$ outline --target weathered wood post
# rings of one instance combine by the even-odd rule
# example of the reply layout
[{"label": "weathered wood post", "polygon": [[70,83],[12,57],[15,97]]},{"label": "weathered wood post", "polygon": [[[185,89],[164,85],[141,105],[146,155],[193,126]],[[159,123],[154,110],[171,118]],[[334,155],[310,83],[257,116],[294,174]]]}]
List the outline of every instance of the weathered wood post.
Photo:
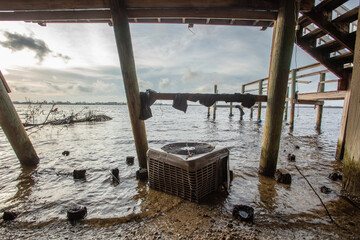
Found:
[{"label": "weathered wood post", "polygon": [[232,105],[233,105],[231,101],[230,103],[230,111],[229,116],[232,117],[233,115],[233,111],[232,113],[233,107]]},{"label": "weathered wood post", "polygon": [[208,119],[210,116],[210,107],[208,107],[208,111],[207,115]]},{"label": "weathered wood post", "polygon": [[[217,119],[216,118],[216,101],[213,106],[213,120]],[[214,92],[215,94],[218,93],[217,86],[215,83],[214,88]]]},{"label": "weathered wood post", "polygon": [[[257,121],[261,120],[261,114],[262,106],[261,102],[258,102],[258,110],[257,117]],[[259,87],[258,91],[259,95],[262,95],[263,93],[263,80],[260,80],[259,82],[259,86],[257,87]]]},{"label": "weathered wood post", "polygon": [[122,73],[123,79],[127,100],[128,107],[137,154],[140,168],[147,168],[146,159],[146,154],[148,147],[145,125],[144,121],[139,120],[141,104],[140,99],[140,95],[135,65],[128,19],[125,7],[124,0],[111,0],[110,2],[112,19],[113,23],[115,36]]},{"label": "weathered wood post", "polygon": [[277,20],[273,53],[271,59],[271,66],[268,84],[268,94],[263,139],[260,162],[259,171],[263,175],[272,177],[275,173],[279,148],[281,133],[286,91],[288,83],[288,79],[295,36],[295,22],[297,15],[297,10],[295,10],[295,0],[281,0]]},{"label": "weathered wood post", "polygon": [[293,69],[291,72],[291,88],[290,105],[290,120],[289,124],[290,126],[290,130],[292,130],[294,129],[294,125],[295,109],[295,104],[296,98],[295,100],[296,88],[296,69]]},{"label": "weathered wood post", "polygon": [[[316,126],[316,130],[321,130],[322,117],[323,111],[323,105],[317,105],[317,115]],[[324,82],[326,77],[326,73],[321,73],[320,75],[320,79],[319,88],[318,92],[324,92],[325,88],[325,82]]]},{"label": "weathered wood post", "polygon": [[253,107],[254,109],[253,105],[250,109],[250,119],[254,118],[253,117]]},{"label": "weathered wood post", "polygon": [[24,166],[35,166],[39,163],[39,159],[35,150],[17,113],[15,109],[4,85],[5,81],[0,71],[0,77],[3,79],[0,79],[0,125],[8,139],[12,147],[20,162]]},{"label": "weathered wood post", "polygon": [[[288,111],[288,100],[286,100],[285,103],[284,119],[286,121],[287,121]],[[286,98],[290,97],[289,96],[289,87],[287,87]]]},{"label": "weathered wood post", "polygon": [[346,129],[348,116],[349,108],[350,96],[351,92],[350,89],[347,89],[345,97],[343,107],[341,122],[339,134],[338,138],[337,147],[335,155],[335,159],[338,160],[342,160],[344,156],[345,141],[346,135]]},{"label": "weathered wood post", "polygon": [[[354,65],[350,89],[350,97],[349,106],[348,119],[346,127],[346,135],[344,155],[343,174],[343,187],[347,195],[358,203],[360,203],[360,120],[359,122],[360,114],[360,105],[359,107],[360,99],[360,53],[360,27],[358,26],[356,34],[356,39],[354,55]],[[360,12],[359,10],[358,18],[360,19]]]},{"label": "weathered wood post", "polygon": [[[242,94],[245,94],[245,89],[246,85],[242,85]],[[241,114],[241,110],[240,112],[240,120],[243,120],[243,115]]]}]

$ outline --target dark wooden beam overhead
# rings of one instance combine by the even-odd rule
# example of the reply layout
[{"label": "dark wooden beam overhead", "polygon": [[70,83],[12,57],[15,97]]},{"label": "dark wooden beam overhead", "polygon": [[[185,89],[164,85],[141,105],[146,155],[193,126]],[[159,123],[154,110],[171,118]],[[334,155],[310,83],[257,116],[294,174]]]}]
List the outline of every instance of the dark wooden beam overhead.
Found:
[{"label": "dark wooden beam overhead", "polygon": [[[277,11],[279,7],[279,0],[258,0],[254,1],[248,0],[170,0],[172,1],[164,0],[156,0],[152,1],[146,0],[126,0],[126,7],[128,8],[227,8],[236,9],[259,10],[273,10]],[[76,9],[109,9],[110,5],[108,0],[31,0],[13,0],[9,1],[2,1],[0,5],[0,10],[6,11],[23,10],[53,10]],[[314,6],[314,0],[301,0],[301,10],[308,11]]]}]

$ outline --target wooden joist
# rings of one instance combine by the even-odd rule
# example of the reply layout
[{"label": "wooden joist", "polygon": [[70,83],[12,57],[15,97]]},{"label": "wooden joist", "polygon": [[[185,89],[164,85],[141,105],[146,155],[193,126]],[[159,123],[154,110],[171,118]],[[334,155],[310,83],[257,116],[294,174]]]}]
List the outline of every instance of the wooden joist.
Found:
[{"label": "wooden joist", "polygon": [[308,93],[298,94],[298,98],[296,98],[300,101],[305,100],[319,101],[330,100],[343,100],[345,97],[346,91],[329,91],[327,92],[322,92]]},{"label": "wooden joist", "polygon": [[[277,11],[279,8],[279,0],[274,0],[271,1],[267,0],[248,1],[228,0],[213,0],[209,1],[199,0],[171,0],[173,1],[163,0],[150,1],[148,0],[126,0],[125,3],[127,9],[132,8],[176,8],[227,8],[238,9],[261,10],[272,10]],[[73,9],[110,9],[110,0],[51,0],[12,0],[10,1],[2,1],[0,5],[0,10],[8,11],[17,10],[50,10]],[[301,10],[308,11],[314,6],[314,0],[301,0]]]}]

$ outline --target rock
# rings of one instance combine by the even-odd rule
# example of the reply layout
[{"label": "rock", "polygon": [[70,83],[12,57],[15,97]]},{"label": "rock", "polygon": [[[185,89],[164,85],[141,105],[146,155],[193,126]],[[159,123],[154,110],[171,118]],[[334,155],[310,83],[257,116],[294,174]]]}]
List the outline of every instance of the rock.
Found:
[{"label": "rock", "polygon": [[294,154],[290,154],[289,152],[287,159],[289,160],[287,161],[292,161],[293,163],[296,159],[296,156]]},{"label": "rock", "polygon": [[134,162],[135,157],[133,156],[127,156],[126,159],[126,164],[130,166],[131,166],[135,163]]},{"label": "rock", "polygon": [[142,168],[136,171],[136,179],[141,181],[146,182],[148,179],[148,173],[146,168]]},{"label": "rock", "polygon": [[233,228],[233,224],[232,223],[228,223],[227,226],[227,228]]},{"label": "rock", "polygon": [[62,155],[67,156],[69,156],[70,152],[68,151],[64,151],[63,150]]},{"label": "rock", "polygon": [[295,144],[295,149],[300,149],[300,146],[296,145]]},{"label": "rock", "polygon": [[330,176],[328,176],[331,180],[335,181],[340,180],[342,180],[342,174],[335,172],[332,173],[328,175]]},{"label": "rock", "polygon": [[67,209],[67,216],[68,220],[80,220],[85,218],[87,214],[87,208],[85,206],[75,205],[76,206],[72,206]]},{"label": "rock", "polygon": [[275,180],[279,183],[287,184],[291,184],[291,179],[292,181],[291,175],[286,171],[282,169],[277,169],[275,173]]},{"label": "rock", "polygon": [[14,212],[6,211],[3,213],[3,220],[6,221],[14,220],[17,216],[18,215]]},{"label": "rock", "polygon": [[242,221],[248,222],[252,222],[254,217],[254,210],[252,207],[244,205],[235,205],[232,213],[233,217]]},{"label": "rock", "polygon": [[120,183],[119,170],[118,168],[115,168],[111,170],[112,178],[113,183]]},{"label": "rock", "polygon": [[86,170],[75,170],[74,169],[73,174],[74,179],[85,179],[86,177]]},{"label": "rock", "polygon": [[326,193],[327,194],[331,192],[331,189],[325,186],[322,186],[320,189],[320,190],[322,193]]}]

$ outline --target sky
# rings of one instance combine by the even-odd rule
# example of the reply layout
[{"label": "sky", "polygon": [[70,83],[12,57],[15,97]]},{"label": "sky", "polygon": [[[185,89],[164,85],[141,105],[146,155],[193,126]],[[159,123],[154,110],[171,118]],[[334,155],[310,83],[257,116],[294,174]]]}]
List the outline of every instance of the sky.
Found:
[{"label": "sky", "polygon": [[[80,23],[68,24],[48,24],[44,27],[34,23],[16,22],[0,22],[0,68],[13,93],[9,94],[13,101],[24,101],[28,99],[33,101],[108,102],[122,102],[126,100],[113,29],[108,24]],[[270,57],[273,28],[262,31],[256,27],[222,26],[214,26],[196,25],[189,30],[187,25],[167,24],[141,24],[135,23],[130,25],[136,68],[140,91],[151,89],[160,92],[174,92],[209,93],[213,92],[213,85],[217,84],[220,93],[232,93],[241,92],[241,85],[248,82],[267,77],[269,70]],[[312,58],[298,47],[294,47],[292,68],[317,62]],[[302,80],[310,80],[314,82],[306,85],[298,84],[298,91],[303,92],[311,92],[316,91],[319,76]],[[336,90],[336,85],[329,84],[328,90]],[[334,75],[328,73],[327,80],[336,79]]]}]

